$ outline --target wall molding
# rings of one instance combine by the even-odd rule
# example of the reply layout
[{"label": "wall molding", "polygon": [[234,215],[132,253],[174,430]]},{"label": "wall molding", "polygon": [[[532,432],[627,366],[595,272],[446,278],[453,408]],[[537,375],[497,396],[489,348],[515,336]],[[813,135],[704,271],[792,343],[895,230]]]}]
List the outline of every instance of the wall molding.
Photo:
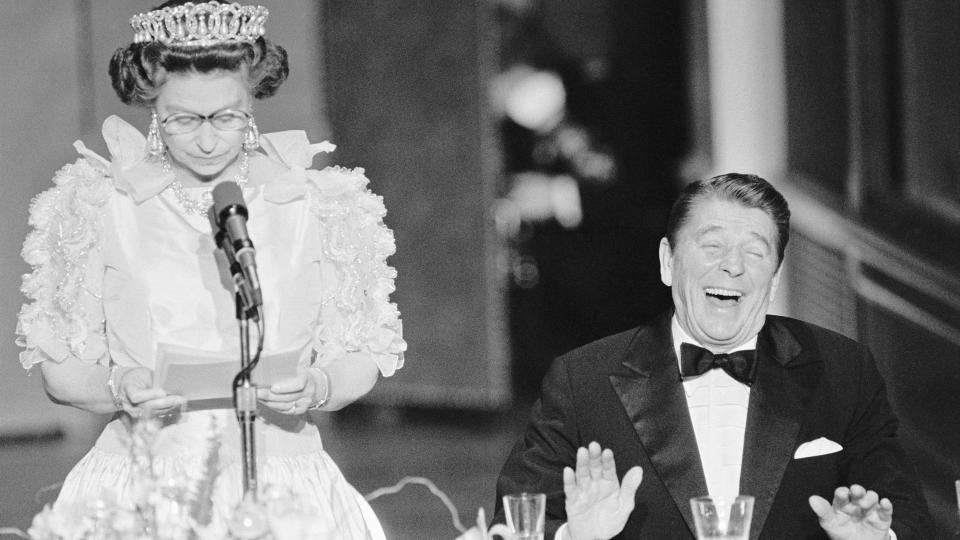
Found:
[{"label": "wall molding", "polygon": [[[882,306],[956,344],[960,344],[960,327],[950,323],[944,313],[932,312],[915,299],[896,291],[877,280],[865,275],[866,268],[883,274],[924,296],[935,299],[947,309],[960,315],[960,278],[941,265],[914,252],[907,246],[898,245],[851,218],[839,212],[794,184],[779,186],[790,203],[792,212],[791,227],[824,247],[843,253],[851,285],[858,295]],[[793,264],[802,264],[801,260]]]}]

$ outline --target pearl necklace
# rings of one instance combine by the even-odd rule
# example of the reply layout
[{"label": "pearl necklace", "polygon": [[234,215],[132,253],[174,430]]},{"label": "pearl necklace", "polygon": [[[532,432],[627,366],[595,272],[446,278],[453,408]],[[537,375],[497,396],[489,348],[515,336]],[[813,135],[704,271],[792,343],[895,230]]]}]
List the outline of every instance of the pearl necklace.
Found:
[{"label": "pearl necklace", "polygon": [[[192,215],[205,215],[210,207],[213,203],[212,188],[202,191],[199,199],[194,199],[187,194],[183,185],[179,180],[175,180],[165,189],[170,189],[177,201],[186,213]],[[248,183],[249,163],[248,151],[243,151],[240,157],[239,168],[239,172],[232,180],[242,188]],[[169,173],[173,172],[166,153],[162,153],[161,158],[162,169],[165,173]]]}]

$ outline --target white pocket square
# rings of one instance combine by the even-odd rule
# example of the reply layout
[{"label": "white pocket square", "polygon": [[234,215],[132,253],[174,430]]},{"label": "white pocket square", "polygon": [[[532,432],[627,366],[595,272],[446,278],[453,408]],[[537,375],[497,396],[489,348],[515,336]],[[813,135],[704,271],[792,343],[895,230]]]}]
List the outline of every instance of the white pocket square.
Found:
[{"label": "white pocket square", "polygon": [[800,459],[819,456],[839,452],[844,448],[841,445],[824,437],[814,440],[806,442],[800,445],[795,452],[794,459]]}]

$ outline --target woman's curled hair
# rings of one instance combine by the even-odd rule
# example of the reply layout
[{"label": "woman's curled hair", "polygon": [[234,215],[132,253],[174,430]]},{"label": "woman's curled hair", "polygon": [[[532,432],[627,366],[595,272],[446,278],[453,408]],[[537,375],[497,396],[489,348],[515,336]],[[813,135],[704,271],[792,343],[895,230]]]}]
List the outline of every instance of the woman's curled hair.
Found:
[{"label": "woman's curled hair", "polygon": [[220,70],[229,71],[246,70],[252,96],[258,99],[272,96],[288,76],[289,70],[286,50],[259,36],[254,42],[226,42],[204,47],[167,45],[157,41],[134,43],[125,48],[118,49],[112,57],[109,68],[112,84],[121,101],[127,104],[150,106],[155,98],[168,73],[186,73],[191,72],[208,73]]}]

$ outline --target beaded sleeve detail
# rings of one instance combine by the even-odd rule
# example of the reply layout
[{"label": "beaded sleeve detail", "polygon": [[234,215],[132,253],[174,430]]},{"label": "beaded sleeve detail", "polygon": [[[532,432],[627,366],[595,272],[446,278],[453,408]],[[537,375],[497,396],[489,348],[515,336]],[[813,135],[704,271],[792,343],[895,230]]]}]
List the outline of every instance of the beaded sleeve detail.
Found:
[{"label": "beaded sleeve detail", "polygon": [[[22,290],[29,300],[20,311],[16,342],[25,349],[19,357],[25,369],[46,360],[61,362],[70,358],[106,364],[109,359],[105,334],[103,286],[105,246],[102,245],[108,205],[116,194],[139,204],[163,191],[173,178],[145,161],[143,135],[118,118],[109,118],[104,124],[104,135],[112,159],[107,160],[78,145],[83,158],[61,169],[54,179],[55,186],[37,196],[30,208],[31,231],[24,245],[23,256],[33,271],[24,276]],[[404,342],[399,312],[389,298],[394,289],[395,270],[386,263],[395,250],[393,234],[383,221],[386,211],[380,197],[371,193],[362,169],[327,168],[321,171],[309,169],[314,154],[334,149],[330,143],[310,144],[304,132],[282,132],[261,135],[261,143],[267,155],[288,165],[291,170],[264,184],[263,197],[268,204],[282,205],[303,200],[309,213],[306,253],[319,272],[319,296],[309,299],[316,309],[308,328],[318,364],[329,363],[351,352],[370,356],[386,377],[403,365]]]},{"label": "beaded sleeve detail", "polygon": [[306,171],[310,188],[308,194],[311,209],[321,222],[321,265],[328,265],[336,277],[337,287],[321,300],[321,311],[314,326],[314,347],[321,363],[355,351],[370,353],[384,376],[389,376],[403,365],[403,352],[406,348],[398,308],[388,300],[395,287],[396,272],[385,260],[396,251],[393,233],[383,222],[386,211],[381,198],[368,190],[364,170],[329,167],[320,171]]},{"label": "beaded sleeve detail", "polygon": [[100,213],[114,189],[104,162],[78,144],[78,149],[87,156],[63,167],[55,174],[53,187],[39,194],[31,203],[29,223],[32,228],[24,243],[22,255],[33,271],[23,276],[22,291],[30,301],[20,309],[17,328],[17,344],[26,349],[20,353],[21,364],[27,369],[44,360],[63,361],[72,356],[86,361],[106,363],[107,358],[102,309],[100,300],[101,274],[88,270],[102,264],[100,249],[101,223]]}]

